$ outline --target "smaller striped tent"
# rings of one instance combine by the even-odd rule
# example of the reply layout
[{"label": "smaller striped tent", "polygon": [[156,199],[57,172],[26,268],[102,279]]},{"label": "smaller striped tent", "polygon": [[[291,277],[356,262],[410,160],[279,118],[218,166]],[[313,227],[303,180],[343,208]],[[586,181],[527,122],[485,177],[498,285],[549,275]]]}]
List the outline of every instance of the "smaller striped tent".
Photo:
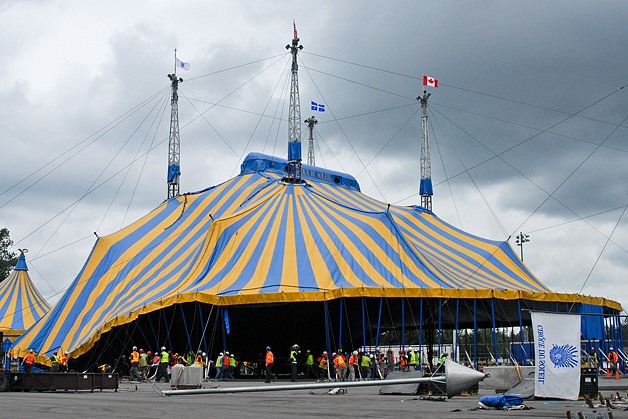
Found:
[{"label": "smaller striped tent", "polygon": [[0,331],[4,333],[5,337],[13,339],[21,335],[42,317],[50,310],[50,306],[35,287],[29,276],[26,262],[24,252],[22,252],[14,269],[4,281],[0,285]]}]

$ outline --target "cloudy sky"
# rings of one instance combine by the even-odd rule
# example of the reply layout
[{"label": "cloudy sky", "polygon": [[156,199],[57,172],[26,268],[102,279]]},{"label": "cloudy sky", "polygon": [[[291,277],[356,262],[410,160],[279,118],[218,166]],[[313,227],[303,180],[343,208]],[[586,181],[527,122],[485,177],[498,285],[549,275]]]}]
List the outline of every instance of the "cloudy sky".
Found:
[{"label": "cloudy sky", "polygon": [[4,0],[0,5],[1,72],[0,105],[3,162],[0,166],[0,226],[9,229],[16,248],[27,248],[30,275],[42,294],[54,303],[79,272],[98,235],[109,235],[159,205],[166,197],[167,144],[169,121],[169,82],[166,75],[173,71],[175,47],[179,58],[191,64],[190,71],[180,71],[181,192],[201,190],[236,175],[243,157],[252,150],[286,157],[290,53],[284,47],[291,41],[294,18],[304,48],[298,56],[302,120],[310,116],[309,101],[324,103],[328,111],[316,114],[316,164],[356,176],[364,193],[388,203],[416,205],[419,175],[421,75],[426,73],[439,79],[439,89],[430,89],[430,135],[434,186],[433,211],[441,218],[478,236],[509,241],[518,254],[515,237],[520,231],[530,236],[524,248],[524,261],[541,280],[556,291],[608,297],[628,307],[628,165],[628,87],[628,30],[625,1],[429,2],[403,1],[265,1],[229,2],[207,1],[109,1],[105,2]]}]

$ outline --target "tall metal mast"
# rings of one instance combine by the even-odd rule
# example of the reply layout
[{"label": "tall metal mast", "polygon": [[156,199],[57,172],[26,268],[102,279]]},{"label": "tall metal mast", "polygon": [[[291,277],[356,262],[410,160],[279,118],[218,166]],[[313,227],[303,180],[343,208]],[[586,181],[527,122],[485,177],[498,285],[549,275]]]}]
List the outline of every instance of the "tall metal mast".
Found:
[{"label": "tall metal mast", "polygon": [[430,211],[432,211],[432,198],[433,192],[431,176],[431,166],[428,135],[428,100],[431,94],[424,90],[422,96],[417,97],[421,104],[422,110],[422,116],[421,120],[422,126],[422,136],[420,162],[421,170],[421,175],[419,193],[421,197],[421,206]]},{"label": "tall metal mast", "polygon": [[293,22],[294,30],[294,35],[291,44],[286,45],[286,49],[290,50],[292,57],[291,80],[289,117],[288,128],[289,132],[288,145],[288,158],[290,171],[288,180],[294,183],[300,182],[301,178],[301,123],[300,106],[297,57],[298,51],[303,49],[303,45],[299,45],[299,40],[296,26]]},{"label": "tall metal mast", "polygon": [[168,168],[167,180],[168,186],[168,199],[179,195],[179,179],[181,174],[180,167],[180,140],[179,129],[178,106],[178,83],[183,82],[183,78],[177,78],[176,71],[176,48],[175,51],[175,62],[174,73],[167,75],[171,82],[172,89],[171,104],[171,115],[170,122],[169,145]]},{"label": "tall metal mast", "polygon": [[314,146],[313,137],[313,133],[314,125],[318,123],[314,116],[313,116],[303,121],[308,124],[309,131],[308,152],[308,165],[315,166]]}]

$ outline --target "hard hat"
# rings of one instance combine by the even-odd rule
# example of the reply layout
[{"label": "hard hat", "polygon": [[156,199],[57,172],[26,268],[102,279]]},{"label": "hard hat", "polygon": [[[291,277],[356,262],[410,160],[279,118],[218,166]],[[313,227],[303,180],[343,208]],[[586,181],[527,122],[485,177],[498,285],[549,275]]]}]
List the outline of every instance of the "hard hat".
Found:
[{"label": "hard hat", "polygon": [[144,350],[142,349],[139,350],[140,353],[144,353]]},{"label": "hard hat", "polygon": [[270,345],[269,347],[268,345],[266,348],[267,351],[270,351],[271,349]]},{"label": "hard hat", "polygon": [[224,352],[226,353],[224,354],[229,355],[229,352],[227,351]]},{"label": "hard hat", "polygon": [[162,351],[165,351],[166,349],[163,345],[161,348]]},{"label": "hard hat", "polygon": [[358,355],[358,351],[353,351],[353,355]]},{"label": "hard hat", "polygon": [[29,349],[30,354],[31,353],[34,353],[34,350],[33,349]]},{"label": "hard hat", "polygon": [[136,346],[132,346],[134,347],[132,348],[134,351],[138,349],[137,348]]},{"label": "hard hat", "polygon": [[[56,351],[54,351],[53,354],[55,355],[59,352]],[[612,348],[611,347],[611,349],[612,349]]]},{"label": "hard hat", "polygon": [[332,356],[336,356],[338,354],[334,352],[333,354],[332,352]]},{"label": "hard hat", "polygon": [[234,358],[235,358],[235,354],[231,354],[231,357]]},{"label": "hard hat", "polygon": [[153,352],[149,351],[148,350],[147,355],[152,355],[152,353]]},{"label": "hard hat", "polygon": [[203,351],[199,350],[198,349],[197,354],[201,354],[202,352]]},{"label": "hard hat", "polygon": [[328,354],[327,351],[323,351],[323,355],[327,355]]},{"label": "hard hat", "polygon": [[219,355],[222,356],[225,354],[222,352],[220,352]]},{"label": "hard hat", "polygon": [[204,352],[203,351],[202,356],[206,356],[206,353]]},{"label": "hard hat", "polygon": [[307,351],[306,349],[306,353],[310,353],[310,352],[309,348]]},{"label": "hard hat", "polygon": [[613,350],[613,347],[608,348],[611,350]]},{"label": "hard hat", "polygon": [[67,351],[65,351],[65,355],[68,355],[70,353]]}]

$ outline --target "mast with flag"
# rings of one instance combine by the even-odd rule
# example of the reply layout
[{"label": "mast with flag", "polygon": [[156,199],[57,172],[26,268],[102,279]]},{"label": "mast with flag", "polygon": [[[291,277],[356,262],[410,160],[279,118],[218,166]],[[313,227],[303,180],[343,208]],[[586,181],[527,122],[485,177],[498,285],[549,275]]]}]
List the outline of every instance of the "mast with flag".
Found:
[{"label": "mast with flag", "polygon": [[178,84],[184,80],[181,78],[177,78],[176,72],[178,68],[189,70],[191,64],[183,62],[177,58],[176,54],[177,50],[175,48],[175,62],[174,73],[167,75],[171,82],[172,91],[171,100],[171,111],[169,141],[168,170],[167,176],[168,192],[168,199],[179,195],[179,179],[181,174],[180,167],[180,139],[179,130],[178,107]]},{"label": "mast with flag", "polygon": [[422,128],[422,135],[420,161],[420,165],[421,177],[420,181],[419,194],[421,198],[421,206],[429,211],[432,211],[432,200],[433,190],[431,176],[431,165],[428,135],[428,100],[431,94],[424,89],[428,86],[438,88],[438,80],[425,74],[423,77],[423,84],[424,88],[422,96],[417,97],[421,104],[422,112],[421,122]]},{"label": "mast with flag", "polygon": [[292,55],[291,80],[289,116],[288,128],[289,132],[288,145],[288,162],[290,171],[286,180],[295,183],[301,182],[301,164],[302,160],[301,145],[301,120],[298,75],[298,70],[297,57],[298,51],[302,50],[303,46],[299,44],[298,34],[295,22],[293,20],[293,38],[291,44],[286,45],[286,49],[290,51]]}]

